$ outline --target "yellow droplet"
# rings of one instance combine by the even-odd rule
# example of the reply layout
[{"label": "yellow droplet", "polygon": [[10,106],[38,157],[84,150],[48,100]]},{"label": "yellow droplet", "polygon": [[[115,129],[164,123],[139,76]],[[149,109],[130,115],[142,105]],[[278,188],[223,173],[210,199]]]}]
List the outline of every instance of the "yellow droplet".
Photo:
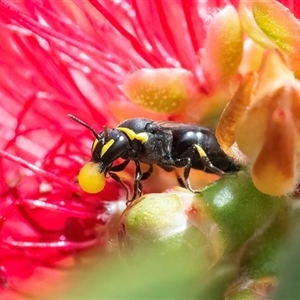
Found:
[{"label": "yellow droplet", "polygon": [[99,171],[98,168],[99,164],[92,162],[87,162],[82,168],[79,173],[78,177],[78,181],[80,186],[85,192],[93,194],[96,193],[100,192],[104,188],[105,184],[105,178],[104,174]]}]

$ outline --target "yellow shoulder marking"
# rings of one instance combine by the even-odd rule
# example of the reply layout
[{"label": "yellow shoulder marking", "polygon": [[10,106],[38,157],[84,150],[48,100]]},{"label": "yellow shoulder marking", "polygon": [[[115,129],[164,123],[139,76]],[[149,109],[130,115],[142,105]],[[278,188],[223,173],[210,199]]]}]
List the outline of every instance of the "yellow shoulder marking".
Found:
[{"label": "yellow shoulder marking", "polygon": [[115,141],[112,139],[111,139],[106,143],[104,144],[101,150],[101,151],[100,157],[104,157],[103,156],[107,151],[114,143]]},{"label": "yellow shoulder marking", "polygon": [[148,134],[145,132],[140,133],[136,134],[135,132],[128,128],[122,127],[115,128],[125,133],[130,139],[130,140],[134,140],[135,139],[141,141],[142,144],[146,143],[148,139]]}]

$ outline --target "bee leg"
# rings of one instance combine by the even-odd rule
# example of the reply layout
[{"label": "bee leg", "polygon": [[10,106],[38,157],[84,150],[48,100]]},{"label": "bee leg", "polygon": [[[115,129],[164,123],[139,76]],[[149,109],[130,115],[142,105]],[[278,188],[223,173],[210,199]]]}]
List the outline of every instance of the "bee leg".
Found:
[{"label": "bee leg", "polygon": [[124,184],[118,175],[112,172],[119,172],[124,170],[129,163],[131,161],[127,160],[126,160],[124,161],[118,165],[112,166],[110,169],[109,175],[116,181],[125,189],[126,193],[126,199],[127,203],[131,201],[129,198],[129,194],[130,194],[128,187]]},{"label": "bee leg", "polygon": [[[109,175],[121,185],[126,191],[126,196],[127,204],[132,201],[138,197],[142,195],[142,185],[139,180],[144,180],[148,178],[149,178],[153,171],[153,165],[149,165],[149,169],[144,173],[141,172],[141,170],[139,162],[135,162],[136,166],[136,171],[134,180],[133,193],[132,197],[133,198],[129,199],[129,193],[128,188],[121,180],[117,174],[113,173],[110,172]],[[118,165],[112,166],[110,170],[110,171],[117,172],[124,170],[130,161],[129,160],[125,160],[125,161]]]},{"label": "bee leg", "polygon": [[118,175],[112,172],[109,172],[110,177],[114,179],[117,182],[125,189],[126,193],[126,198],[127,202],[131,201],[129,199],[129,191],[128,187],[124,184]]},{"label": "bee leg", "polygon": [[197,191],[193,189],[192,188],[189,180],[189,176],[192,164],[191,165],[191,160],[190,158],[186,158],[186,165],[184,166],[183,177],[184,177],[183,179],[186,186],[191,192],[195,193]]},{"label": "bee leg", "polygon": [[[172,172],[174,171],[179,185],[181,186],[179,187],[187,188],[187,187],[184,180],[183,181],[182,177],[178,171],[174,166],[166,166],[162,164],[158,164],[158,166],[162,168],[167,172]],[[179,163],[186,160],[184,159],[176,159],[178,160],[174,160],[174,165],[179,162]],[[179,164],[179,167],[181,167],[183,166]]]},{"label": "bee leg", "polygon": [[121,163],[118,165],[112,166],[110,169],[110,171],[117,172],[119,172],[125,169],[125,168],[128,164],[130,162],[129,160],[125,160],[125,161]]},{"label": "bee leg", "polygon": [[196,190],[192,189],[189,179],[189,176],[192,165],[191,163],[191,159],[189,158],[181,158],[183,159],[179,159],[175,160],[175,165],[184,166],[183,177],[183,181],[180,176],[178,179],[179,184],[182,186],[181,184],[183,184],[185,188],[189,189],[190,191],[194,193],[197,192]]},{"label": "bee leg", "polygon": [[133,194],[131,200],[127,201],[130,202],[134,200],[138,197],[142,195],[142,185],[140,181],[142,178],[142,172],[140,167],[140,163],[137,161],[135,161],[136,167],[135,177],[134,177]]},{"label": "bee leg", "polygon": [[149,178],[153,172],[153,165],[149,165],[149,169],[146,172],[142,173],[138,162],[136,162],[136,167],[137,165],[136,172],[134,182],[134,192],[131,200],[127,202],[130,202],[139,197],[142,195],[143,191],[142,185],[140,181],[143,180],[145,180]]},{"label": "bee leg", "polygon": [[153,172],[153,165],[149,165],[149,169],[145,172],[142,174],[141,180],[145,180],[149,178]]},{"label": "bee leg", "polygon": [[217,175],[220,175],[221,176],[226,174],[227,173],[218,168],[214,166],[208,158],[209,157],[202,157],[202,161],[205,167],[205,169],[209,169],[212,172]]},{"label": "bee leg", "polygon": [[227,173],[218,168],[214,166],[208,157],[206,153],[201,146],[195,144],[194,147],[198,153],[204,166],[204,172],[206,168],[207,169],[208,169],[214,174],[222,176],[223,175]]},{"label": "bee leg", "polygon": [[174,169],[175,174],[179,185],[181,186],[179,187],[187,188],[187,187],[183,179],[182,178],[182,177],[179,173],[177,169]]}]

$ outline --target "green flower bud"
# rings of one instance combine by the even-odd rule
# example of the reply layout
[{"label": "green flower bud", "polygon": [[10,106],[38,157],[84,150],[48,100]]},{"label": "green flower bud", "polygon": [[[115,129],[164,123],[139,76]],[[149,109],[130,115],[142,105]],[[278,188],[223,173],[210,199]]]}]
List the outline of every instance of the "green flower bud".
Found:
[{"label": "green flower bud", "polygon": [[170,251],[185,250],[197,253],[206,253],[212,261],[218,260],[224,252],[220,243],[221,239],[219,232],[218,225],[213,223],[209,214],[202,203],[197,201],[193,193],[180,188],[173,188],[166,193],[158,194],[149,194],[142,197],[130,205],[122,215],[119,233],[119,241],[124,248],[137,254],[141,246],[156,247],[160,253],[165,253]]},{"label": "green flower bud", "polygon": [[278,263],[280,260],[285,245],[287,233],[289,229],[289,210],[282,210],[275,219],[272,224],[247,242],[245,247],[243,247],[243,252],[241,260],[239,263],[239,270],[236,281],[232,283],[226,294],[226,299],[230,300],[239,299],[251,299],[269,299],[274,292],[274,289],[277,283],[276,277],[278,272]]},{"label": "green flower bud", "polygon": [[183,247],[197,251],[204,250],[211,263],[218,261],[226,251],[235,249],[248,239],[263,226],[270,223],[274,218],[284,202],[284,198],[274,197],[260,193],[254,186],[249,175],[242,172],[236,176],[227,176],[211,184],[199,193],[193,194],[181,188],[175,188],[161,194],[149,194],[142,197],[128,206],[122,216],[119,232],[120,243],[122,247],[138,254],[138,246],[157,246],[162,253],[167,251],[180,249]]},{"label": "green flower bud", "polygon": [[206,187],[198,197],[198,201],[204,201],[212,217],[213,221],[217,223],[220,229],[224,244],[227,250],[231,250],[239,246],[249,238],[262,227],[270,223],[274,218],[279,210],[285,203],[285,197],[274,197],[264,194],[257,190],[253,184],[250,175],[241,171],[238,175],[224,177]]}]

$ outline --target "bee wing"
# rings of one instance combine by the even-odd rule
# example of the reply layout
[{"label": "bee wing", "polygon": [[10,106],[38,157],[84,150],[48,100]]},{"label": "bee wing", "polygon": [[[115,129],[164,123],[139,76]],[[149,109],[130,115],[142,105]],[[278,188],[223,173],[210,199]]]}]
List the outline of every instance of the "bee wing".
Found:
[{"label": "bee wing", "polygon": [[153,122],[160,127],[165,130],[175,130],[194,131],[207,131],[214,132],[210,129],[199,125],[183,123],[179,123],[170,121],[155,121],[157,122]]}]

